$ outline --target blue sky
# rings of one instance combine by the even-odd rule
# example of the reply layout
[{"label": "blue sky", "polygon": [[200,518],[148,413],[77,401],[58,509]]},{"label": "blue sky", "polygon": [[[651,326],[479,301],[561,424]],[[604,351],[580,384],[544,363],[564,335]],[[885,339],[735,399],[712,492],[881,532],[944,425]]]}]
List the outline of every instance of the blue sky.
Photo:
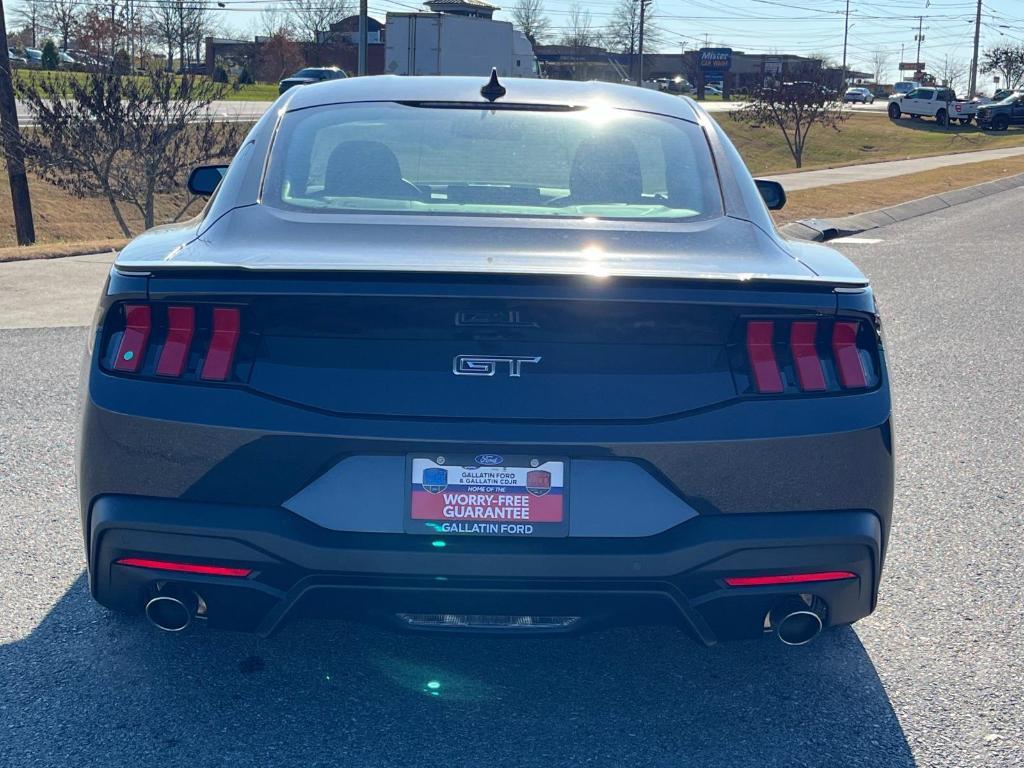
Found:
[{"label": "blue sky", "polygon": [[[704,40],[747,52],[828,53],[840,61],[842,54],[845,0],[653,0],[666,40],[662,51],[678,51],[683,43],[689,49],[703,46]],[[848,57],[851,66],[866,69],[875,50],[884,49],[892,55],[892,67],[888,78],[894,79],[902,44],[907,62],[915,57],[918,16],[924,16],[924,39],[921,56],[933,71],[945,57],[966,64],[970,61],[976,0],[850,0],[850,25]],[[1024,44],[1024,3],[1019,0],[983,0],[982,48],[1002,39]],[[232,29],[247,33],[261,8],[284,5],[280,0],[231,0],[223,16]],[[387,11],[406,11],[419,9],[418,0],[369,0],[371,13],[382,20]],[[544,0],[556,36],[566,27],[571,0]],[[618,0],[583,0],[582,5],[591,12],[596,27],[606,24]],[[506,8],[511,8],[515,0],[505,0]],[[503,10],[495,18],[509,18]],[[490,0],[501,6],[502,0]]]}]

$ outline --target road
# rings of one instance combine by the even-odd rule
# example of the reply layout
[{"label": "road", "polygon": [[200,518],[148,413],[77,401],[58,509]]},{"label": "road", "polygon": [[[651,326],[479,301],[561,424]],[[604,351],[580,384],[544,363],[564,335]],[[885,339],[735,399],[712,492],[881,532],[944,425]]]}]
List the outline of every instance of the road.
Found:
[{"label": "road", "polygon": [[[573,639],[525,640],[399,635],[341,622],[295,624],[271,640],[200,629],[184,637],[157,633],[140,618],[108,614],[87,597],[72,469],[77,373],[85,335],[81,328],[0,330],[0,766],[233,766],[531,766],[782,767],[959,768],[1024,766],[1024,450],[1024,347],[1021,343],[1020,225],[1024,190],[1014,190],[837,244],[871,275],[885,313],[898,434],[898,487],[895,524],[879,611],[854,627],[830,631],[808,647],[791,649],[769,640],[701,648],[673,629],[609,630]],[[971,245],[970,233],[984,230],[983,246]]]}]

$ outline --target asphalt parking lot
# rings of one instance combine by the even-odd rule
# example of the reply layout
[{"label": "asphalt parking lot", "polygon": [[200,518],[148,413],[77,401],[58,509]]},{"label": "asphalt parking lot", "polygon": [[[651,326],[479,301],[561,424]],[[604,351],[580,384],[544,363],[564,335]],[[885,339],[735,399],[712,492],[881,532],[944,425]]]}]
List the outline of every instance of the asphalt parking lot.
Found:
[{"label": "asphalt parking lot", "polygon": [[950,766],[1024,766],[1024,358],[1021,323],[1023,191],[1018,189],[838,243],[873,279],[886,319],[898,435],[898,485],[894,531],[878,612],[854,627],[829,632],[805,648],[786,648],[771,640],[704,648],[672,629],[609,630],[576,638],[536,640],[404,636],[341,622],[294,624],[272,640],[199,629],[181,637],[158,633],[141,618],[111,614],[88,599],[74,487],[73,458],[78,369],[85,336],[82,328],[19,329],[0,332],[0,766],[532,766]]}]

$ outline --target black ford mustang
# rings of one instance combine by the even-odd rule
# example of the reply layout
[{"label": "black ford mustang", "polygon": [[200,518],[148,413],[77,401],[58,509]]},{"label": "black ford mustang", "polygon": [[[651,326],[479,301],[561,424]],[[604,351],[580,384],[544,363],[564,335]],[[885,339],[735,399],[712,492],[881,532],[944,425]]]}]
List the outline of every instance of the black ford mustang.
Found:
[{"label": "black ford mustang", "polygon": [[181,630],[193,620],[268,634],[296,615],[355,616],[427,631],[565,632],[613,622],[669,622],[686,628],[702,642],[774,633],[793,645],[870,614],[876,602],[891,517],[893,464],[889,385],[874,298],[865,277],[839,254],[820,245],[791,243],[777,235],[765,205],[785,202],[779,186],[754,182],[724,132],[689,100],[631,87],[547,81],[372,77],[330,82],[287,92],[253,129],[227,170],[209,167],[193,173],[192,190],[215,194],[197,220],[149,231],[124,248],[112,269],[89,342],[79,454],[81,508],[92,595],[107,607],[145,613],[162,629]]}]

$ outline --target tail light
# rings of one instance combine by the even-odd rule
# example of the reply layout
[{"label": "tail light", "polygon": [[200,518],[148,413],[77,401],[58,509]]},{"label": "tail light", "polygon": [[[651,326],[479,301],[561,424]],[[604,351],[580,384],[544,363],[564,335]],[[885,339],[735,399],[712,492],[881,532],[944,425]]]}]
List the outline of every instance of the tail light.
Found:
[{"label": "tail light", "polygon": [[252,573],[252,569],[245,568],[227,567],[219,565],[198,564],[140,558],[121,558],[114,562],[121,565],[158,570],[207,575],[238,577],[247,577]]},{"label": "tail light", "polygon": [[113,363],[113,368],[120,371],[133,372],[138,370],[143,361],[151,330],[151,308],[147,305],[124,305],[124,331],[121,337]]},{"label": "tail light", "polygon": [[106,342],[101,360],[102,366],[109,370],[146,377],[224,382],[244,380],[247,373],[243,365],[252,355],[238,353],[252,350],[243,333],[243,313],[239,307],[192,304],[118,304],[110,312],[104,325]]},{"label": "tail light", "polygon": [[728,586],[739,587],[777,585],[845,580],[857,578],[857,574],[850,571],[825,571],[821,572],[799,573],[734,577],[727,577],[723,580]]},{"label": "tail light", "polygon": [[871,388],[877,383],[877,339],[869,325],[859,320],[816,320],[750,319],[745,322],[745,357],[735,365],[741,379],[741,389],[759,394],[771,394],[831,392]]}]

